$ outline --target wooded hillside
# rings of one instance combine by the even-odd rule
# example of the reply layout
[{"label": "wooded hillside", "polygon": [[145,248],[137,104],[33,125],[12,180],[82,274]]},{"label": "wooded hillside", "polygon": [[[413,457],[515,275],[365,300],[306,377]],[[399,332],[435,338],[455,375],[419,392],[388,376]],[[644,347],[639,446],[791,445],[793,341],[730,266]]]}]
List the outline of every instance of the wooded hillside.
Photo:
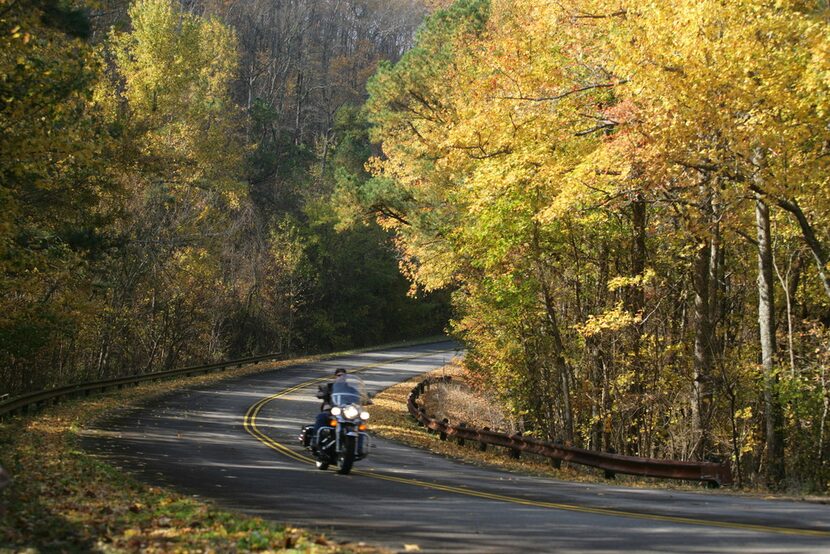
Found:
[{"label": "wooded hillside", "polygon": [[429,290],[456,286],[454,330],[469,346],[468,363],[484,385],[496,388],[531,434],[589,448],[676,459],[733,458],[740,480],[825,490],[830,472],[828,404],[830,400],[830,283],[828,279],[830,126],[830,27],[826,2],[746,0],[708,1],[460,0],[429,18],[415,45],[397,64],[384,64],[370,82],[369,120],[383,152],[370,163],[374,177],[359,187],[342,183],[338,193],[356,205],[374,210],[384,227],[395,230],[410,279]]},{"label": "wooded hillside", "polygon": [[337,174],[361,169],[370,155],[367,126],[356,109],[365,100],[365,82],[381,59],[397,59],[411,42],[426,9],[417,2],[321,1],[316,0],[189,2],[170,0],[102,1],[0,0],[0,296],[0,396],[79,381],[157,370],[199,361],[265,352],[297,352],[339,349],[440,332],[447,322],[446,302],[440,294],[419,300],[406,296],[410,286],[397,270],[397,256],[385,232],[373,223],[338,232],[331,196]]}]

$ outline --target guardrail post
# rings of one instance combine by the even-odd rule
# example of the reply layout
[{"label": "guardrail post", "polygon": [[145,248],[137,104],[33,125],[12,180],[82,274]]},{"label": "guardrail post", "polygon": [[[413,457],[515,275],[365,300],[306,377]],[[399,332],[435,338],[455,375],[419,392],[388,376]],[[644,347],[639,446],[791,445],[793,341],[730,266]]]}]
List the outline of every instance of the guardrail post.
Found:
[{"label": "guardrail post", "polygon": [[[480,441],[479,446],[479,450],[484,453],[487,449],[487,443]],[[483,427],[482,431],[488,431],[491,429],[488,427]]]},{"label": "guardrail post", "polygon": [[[510,457],[517,460],[520,459],[521,453],[521,451],[517,448],[511,448],[510,451]],[[513,435],[514,438],[521,438],[522,434],[521,432],[520,432]]]},{"label": "guardrail post", "polygon": [[[613,480],[616,478],[616,474],[614,471],[607,469],[604,470],[604,475],[605,479]],[[606,450],[610,454],[616,454],[616,450],[612,447],[610,447]]]},{"label": "guardrail post", "polygon": [[[439,438],[442,442],[447,440],[447,433],[443,430],[439,432]],[[444,425],[448,425],[449,424],[449,420],[447,418],[443,418],[441,421]]]},{"label": "guardrail post", "polygon": [[[562,468],[561,467],[562,460],[558,458],[551,458],[551,464],[553,468],[558,470]],[[564,441],[560,438],[554,439],[554,445],[558,447],[564,445]]]},{"label": "guardrail post", "polygon": [[[465,440],[460,434],[457,439],[457,443],[460,447],[465,445]],[[459,428],[464,429],[468,426],[465,422],[461,422],[458,426]]]}]

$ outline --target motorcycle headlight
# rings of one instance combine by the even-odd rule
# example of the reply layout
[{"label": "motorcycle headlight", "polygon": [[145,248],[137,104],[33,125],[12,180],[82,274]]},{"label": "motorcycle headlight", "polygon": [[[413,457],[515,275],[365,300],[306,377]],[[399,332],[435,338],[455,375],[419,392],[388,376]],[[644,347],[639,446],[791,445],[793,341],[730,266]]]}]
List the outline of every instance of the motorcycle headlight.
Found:
[{"label": "motorcycle headlight", "polygon": [[342,411],[340,407],[339,407],[336,406],[331,408],[331,414],[334,416],[338,416],[340,415]]},{"label": "motorcycle headlight", "polygon": [[367,411],[362,411],[360,414],[360,418],[363,420],[368,420],[370,416],[369,412]]},{"label": "motorcycle headlight", "polygon": [[346,418],[351,419],[356,418],[359,414],[359,410],[357,406],[353,405],[348,405],[343,410],[343,414]]}]

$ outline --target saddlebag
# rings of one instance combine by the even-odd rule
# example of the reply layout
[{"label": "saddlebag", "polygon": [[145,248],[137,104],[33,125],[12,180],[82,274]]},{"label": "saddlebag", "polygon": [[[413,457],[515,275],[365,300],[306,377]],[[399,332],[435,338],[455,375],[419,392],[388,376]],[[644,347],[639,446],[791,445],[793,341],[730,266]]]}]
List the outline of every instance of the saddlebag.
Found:
[{"label": "saddlebag", "polygon": [[301,443],[305,448],[310,446],[314,428],[314,425],[307,425],[302,428],[299,437],[298,437]]}]

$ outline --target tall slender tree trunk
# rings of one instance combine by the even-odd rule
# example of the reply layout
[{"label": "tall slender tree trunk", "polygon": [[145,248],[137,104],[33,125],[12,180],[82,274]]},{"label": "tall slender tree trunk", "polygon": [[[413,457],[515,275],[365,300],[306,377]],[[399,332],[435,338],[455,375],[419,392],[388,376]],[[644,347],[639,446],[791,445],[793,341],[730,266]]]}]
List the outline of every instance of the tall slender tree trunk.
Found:
[{"label": "tall slender tree trunk", "polygon": [[715,315],[717,308],[717,284],[718,267],[720,258],[718,228],[715,197],[717,193],[707,175],[701,185],[701,193],[702,201],[700,207],[707,229],[695,254],[692,272],[692,282],[694,293],[694,317],[695,337],[691,411],[692,417],[692,425],[696,435],[691,454],[695,459],[702,460],[711,447],[710,424],[713,397],[712,380],[715,334]]},{"label": "tall slender tree trunk", "polygon": [[710,387],[712,363],[710,344],[712,329],[710,316],[709,295],[710,282],[709,273],[711,242],[707,240],[699,246],[696,256],[693,270],[694,308],[695,330],[693,396],[691,408],[692,416],[692,424],[697,435],[692,454],[696,459],[702,459],[709,442],[707,419],[708,406],[710,401]]},{"label": "tall slender tree trunk", "polygon": [[723,315],[723,308],[722,297],[724,278],[724,262],[725,258],[722,246],[720,222],[721,213],[717,196],[714,196],[712,204],[712,214],[713,230],[711,240],[711,245],[709,265],[709,311],[712,330],[710,338],[710,350],[712,358],[712,365],[716,364],[723,352],[723,347],[717,331],[717,326]]},{"label": "tall slender tree trunk", "polygon": [[296,95],[295,118],[294,139],[295,145],[300,145],[302,141],[302,114],[304,94],[303,89],[303,73],[300,69],[297,74],[296,79]]},{"label": "tall slender tree trunk", "polygon": [[[610,417],[610,396],[607,378],[607,368],[604,354],[598,337],[587,337],[586,346],[593,361],[592,379],[594,390],[599,392],[599,399],[595,396],[592,406],[592,419],[594,423],[592,427],[590,448],[594,450],[601,450],[610,446],[610,432],[606,432],[606,423]],[[599,266],[596,293],[596,306],[605,306],[607,299],[608,288],[609,258],[607,245],[603,243],[598,261]]]},{"label": "tall slender tree trunk", "polygon": [[[631,251],[632,274],[636,276],[642,276],[645,271],[647,254],[646,247],[646,230],[647,216],[646,203],[639,193],[632,202],[632,224],[634,235]],[[629,393],[639,398],[643,398],[645,380],[640,346],[642,329],[641,324],[633,327],[631,334],[631,343],[632,361],[634,378],[629,389]],[[628,432],[627,450],[630,455],[639,455],[641,450],[642,428],[642,419],[647,407],[638,401],[638,409],[631,414],[631,421]],[[642,313],[645,303],[644,284],[631,286],[628,292],[628,311],[635,314]]]},{"label": "tall slender tree trunk", "polygon": [[572,409],[571,402],[569,368],[564,356],[564,349],[558,324],[556,310],[555,310],[547,283],[543,282],[543,293],[547,316],[553,348],[553,361],[559,377],[562,394],[563,412],[563,422],[565,439],[569,444],[573,444],[574,434],[574,430]]},{"label": "tall slender tree trunk", "polygon": [[[775,370],[776,352],[773,259],[770,224],[770,211],[761,194],[755,193],[755,209],[758,251],[758,268],[759,332],[761,347],[761,359],[763,374],[763,396],[765,412],[767,481],[769,486],[776,488],[781,486],[785,477],[783,415],[777,392],[778,379]],[[761,185],[764,155],[758,148],[752,157],[756,167],[755,185]]]}]

